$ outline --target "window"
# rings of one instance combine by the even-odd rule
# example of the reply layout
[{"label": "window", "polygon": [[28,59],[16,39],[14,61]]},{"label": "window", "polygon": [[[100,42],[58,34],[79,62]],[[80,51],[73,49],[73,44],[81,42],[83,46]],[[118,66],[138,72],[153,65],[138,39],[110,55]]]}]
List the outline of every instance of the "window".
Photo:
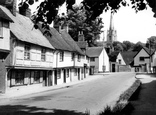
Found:
[{"label": "window", "polygon": [[95,60],[94,56],[93,58],[92,56],[90,59],[91,62],[94,62]]},{"label": "window", "polygon": [[80,63],[81,58],[80,54],[79,56],[78,54],[78,60]]},{"label": "window", "polygon": [[68,79],[69,75],[69,69],[67,69],[66,72],[66,76]]},{"label": "window", "polygon": [[121,59],[119,59],[119,64],[121,64]]},{"label": "window", "polygon": [[72,53],[72,61],[74,61],[75,55],[76,54]]},{"label": "window", "polygon": [[43,48],[41,50],[41,61],[46,61],[46,50],[47,49]]},{"label": "window", "polygon": [[39,83],[40,81],[40,73],[39,72],[41,71],[34,71],[34,83]]},{"label": "window", "polygon": [[77,76],[77,68],[75,68],[74,71],[74,75]]},{"label": "window", "polygon": [[144,61],[144,57],[140,57],[140,61]]},{"label": "window", "polygon": [[24,59],[26,60],[30,60],[30,45],[26,44],[24,48]]},{"label": "window", "polygon": [[64,52],[60,52],[60,61],[61,63],[64,59]]},{"label": "window", "polygon": [[4,20],[0,20],[0,38],[3,39],[3,28],[9,28],[9,22]]}]

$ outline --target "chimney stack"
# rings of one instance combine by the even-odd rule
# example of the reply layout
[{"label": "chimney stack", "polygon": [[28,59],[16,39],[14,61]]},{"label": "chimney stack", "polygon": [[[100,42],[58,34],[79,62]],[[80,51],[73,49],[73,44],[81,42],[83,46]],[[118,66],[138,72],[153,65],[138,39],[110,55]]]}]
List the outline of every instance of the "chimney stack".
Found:
[{"label": "chimney stack", "polygon": [[84,38],[83,31],[79,31],[78,37],[78,41],[85,41]]},{"label": "chimney stack", "polygon": [[29,18],[31,17],[31,9],[30,8],[26,9],[21,9],[23,8],[19,7],[19,12],[20,14],[25,16]]},{"label": "chimney stack", "polygon": [[0,5],[2,5],[8,8],[13,15],[16,16],[16,9],[17,1],[15,0],[0,0]]}]

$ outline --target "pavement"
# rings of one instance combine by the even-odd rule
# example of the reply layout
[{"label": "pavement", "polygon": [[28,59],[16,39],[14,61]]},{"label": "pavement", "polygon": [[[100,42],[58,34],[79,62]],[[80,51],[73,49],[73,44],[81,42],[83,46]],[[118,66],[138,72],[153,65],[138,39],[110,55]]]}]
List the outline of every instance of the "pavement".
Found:
[{"label": "pavement", "polygon": [[136,76],[138,80],[139,78],[142,84],[139,92],[138,97],[136,97],[136,99],[130,101],[131,107],[133,108],[129,115],[156,115],[156,74],[139,74]]},{"label": "pavement", "polygon": [[67,87],[74,85],[76,85],[84,82],[91,81],[95,79],[101,78],[101,74],[102,74],[107,77],[107,75],[112,74],[110,73],[97,73],[99,74],[90,75],[84,79],[79,81],[70,82],[68,83],[64,83],[60,85],[50,86],[42,87],[44,86],[39,86],[35,85],[30,87],[24,86],[23,87],[18,89],[19,88],[14,87],[6,92],[7,93],[3,94],[0,93],[0,101],[3,101],[1,100],[6,99],[18,97],[28,95],[42,92],[51,90],[55,90]]}]

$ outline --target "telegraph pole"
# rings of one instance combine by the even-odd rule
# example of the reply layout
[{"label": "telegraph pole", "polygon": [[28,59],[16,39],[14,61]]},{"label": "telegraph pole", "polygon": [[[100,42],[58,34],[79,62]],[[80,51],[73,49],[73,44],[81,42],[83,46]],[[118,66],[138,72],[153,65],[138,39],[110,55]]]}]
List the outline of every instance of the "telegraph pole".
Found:
[{"label": "telegraph pole", "polygon": [[105,67],[104,64],[104,41],[105,37],[104,34],[104,30],[103,32],[103,73],[105,68],[104,67]]}]

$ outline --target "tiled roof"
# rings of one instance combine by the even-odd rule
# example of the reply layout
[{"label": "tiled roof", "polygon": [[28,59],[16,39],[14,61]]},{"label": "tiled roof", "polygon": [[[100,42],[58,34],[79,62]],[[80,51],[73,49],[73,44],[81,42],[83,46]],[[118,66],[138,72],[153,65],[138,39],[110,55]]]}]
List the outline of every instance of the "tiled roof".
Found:
[{"label": "tiled roof", "polygon": [[10,24],[10,29],[13,34],[18,38],[16,39],[26,42],[31,43],[42,46],[49,48],[54,49],[54,48],[47,39],[41,32],[40,30],[34,28],[34,24],[33,23],[29,18],[24,16],[17,13],[16,12],[16,17],[12,15],[12,13],[6,8],[2,6],[0,6],[1,10],[2,8],[4,12],[5,10],[5,13],[15,22]]},{"label": "tiled roof", "polygon": [[128,65],[133,61],[134,57],[137,53],[138,52],[129,51],[125,51],[127,52],[120,52],[126,64],[127,65]]},{"label": "tiled roof", "polygon": [[88,47],[87,52],[86,50],[86,54],[90,57],[98,57],[101,53],[103,49],[103,47]]},{"label": "tiled roof", "polygon": [[86,46],[88,46],[87,42],[85,41],[78,41],[77,44],[80,48],[86,48]]},{"label": "tiled roof", "polygon": [[[66,43],[66,42],[58,31],[54,28],[51,28],[51,26],[49,31],[51,35],[50,37],[50,35],[46,35],[45,33],[45,35],[49,41],[52,45],[52,47],[53,45],[55,49],[60,50],[69,51],[73,51],[74,53],[74,51],[68,43]],[[41,25],[38,25],[40,30],[43,32],[46,30],[42,28]]]},{"label": "tiled roof", "polygon": [[6,14],[8,13],[5,13],[7,9],[2,7],[0,4],[0,18],[6,19],[7,20],[13,22],[13,20]]},{"label": "tiled roof", "polygon": [[152,49],[150,50],[149,48],[145,47],[143,47],[146,52],[150,55],[153,54],[154,50]]},{"label": "tiled roof", "polygon": [[66,43],[72,47],[70,48],[74,50],[73,51],[78,53],[82,55],[84,55],[84,54],[80,48],[76,43],[71,37],[65,30],[63,30],[59,33],[61,33],[62,37],[66,42]]}]

